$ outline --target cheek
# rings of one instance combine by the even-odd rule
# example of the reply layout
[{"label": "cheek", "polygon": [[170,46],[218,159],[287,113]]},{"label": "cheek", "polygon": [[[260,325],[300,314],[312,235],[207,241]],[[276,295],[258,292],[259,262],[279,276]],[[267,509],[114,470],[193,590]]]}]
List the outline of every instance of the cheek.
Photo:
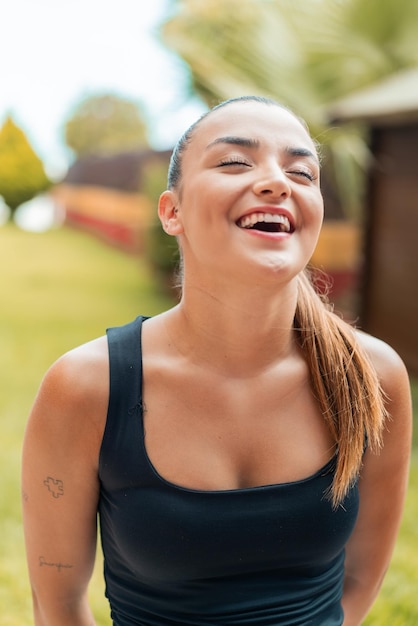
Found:
[{"label": "cheek", "polygon": [[204,180],[200,185],[198,178],[195,184],[188,186],[187,191],[183,197],[181,207],[184,223],[192,228],[207,227],[219,220],[219,215],[225,210],[224,203],[221,199],[225,196],[219,188],[214,187],[204,184]]},{"label": "cheek", "polygon": [[310,219],[311,221],[321,225],[324,217],[324,204],[322,194],[319,192],[312,195],[308,202]]},{"label": "cheek", "polygon": [[324,217],[324,208],[323,203],[322,203],[317,212],[317,218],[319,225],[320,229],[321,228],[323,223]]}]

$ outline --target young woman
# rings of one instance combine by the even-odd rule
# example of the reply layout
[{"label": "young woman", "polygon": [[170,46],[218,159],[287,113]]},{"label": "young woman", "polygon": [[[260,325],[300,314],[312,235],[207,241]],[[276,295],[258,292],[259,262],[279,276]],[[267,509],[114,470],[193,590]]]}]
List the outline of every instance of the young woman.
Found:
[{"label": "young woman", "polygon": [[105,560],[106,589],[115,626],[256,625],[359,626],[376,597],[391,556],[400,521],[407,481],[411,431],[411,410],[408,377],[400,358],[384,343],[352,329],[324,305],[311,286],[305,270],[317,242],[323,217],[317,149],[301,120],[273,101],[247,96],[218,105],[188,130],[174,151],[169,174],[169,188],[160,196],[159,213],[164,230],[177,238],[181,250],[183,279],[181,300],[176,307],[150,319],[141,318],[65,355],[46,374],[30,417],[24,442],[23,501],[28,560],[37,626],[92,626],[95,622],[86,599],[95,556],[97,512]]}]

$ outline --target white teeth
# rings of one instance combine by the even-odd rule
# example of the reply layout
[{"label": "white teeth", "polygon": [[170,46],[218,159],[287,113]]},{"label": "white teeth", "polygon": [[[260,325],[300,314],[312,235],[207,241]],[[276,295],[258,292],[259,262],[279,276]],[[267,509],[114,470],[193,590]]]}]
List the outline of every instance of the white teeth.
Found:
[{"label": "white teeth", "polygon": [[282,215],[266,213],[252,213],[252,214],[245,216],[238,220],[237,225],[242,228],[251,228],[257,223],[263,222],[266,223],[276,223],[282,225],[282,232],[290,232],[291,228],[289,219],[286,216]]}]

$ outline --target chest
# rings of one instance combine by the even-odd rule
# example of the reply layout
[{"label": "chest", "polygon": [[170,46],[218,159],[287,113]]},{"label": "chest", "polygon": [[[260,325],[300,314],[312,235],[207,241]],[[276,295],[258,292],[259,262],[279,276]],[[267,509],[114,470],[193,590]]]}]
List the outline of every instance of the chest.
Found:
[{"label": "chest", "polygon": [[168,366],[154,371],[152,367],[144,367],[143,397],[145,409],[143,418],[147,454],[158,473],[172,483],[193,489],[212,490],[234,489],[290,482],[306,478],[323,466],[334,454],[334,445],[310,388],[307,372],[300,368],[282,373],[274,370],[251,379],[225,379],[200,372],[197,368],[184,368],[181,372]]}]

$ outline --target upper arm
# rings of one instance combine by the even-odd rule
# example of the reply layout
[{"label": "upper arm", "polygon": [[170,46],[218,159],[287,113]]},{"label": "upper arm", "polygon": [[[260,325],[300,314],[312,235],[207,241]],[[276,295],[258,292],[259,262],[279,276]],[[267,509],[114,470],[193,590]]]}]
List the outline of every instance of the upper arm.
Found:
[{"label": "upper arm", "polygon": [[359,516],[352,537],[347,545],[346,558],[346,573],[366,586],[370,585],[378,589],[389,563],[401,520],[408,479],[412,429],[412,411],[409,378],[405,367],[398,355],[388,345],[365,335],[361,340],[364,344],[377,370],[386,399],[388,415],[383,434],[383,446],[379,454],[373,454],[370,450],[366,451],[359,484],[360,496]]},{"label": "upper arm", "polygon": [[85,595],[94,564],[96,541],[96,515],[99,491],[98,476],[98,456],[106,416],[108,391],[108,366],[104,340],[98,340],[64,356],[49,370],[42,383],[27,424],[23,448],[22,471],[22,488],[23,510],[28,566],[36,603],[52,613],[60,606],[80,603]]}]

